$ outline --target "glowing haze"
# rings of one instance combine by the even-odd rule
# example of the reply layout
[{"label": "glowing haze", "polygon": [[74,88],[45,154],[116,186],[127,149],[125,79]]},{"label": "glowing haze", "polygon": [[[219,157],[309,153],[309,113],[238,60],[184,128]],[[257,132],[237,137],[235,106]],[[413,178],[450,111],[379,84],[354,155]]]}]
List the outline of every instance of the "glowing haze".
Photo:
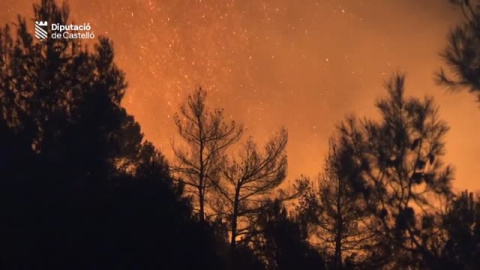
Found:
[{"label": "glowing haze", "polygon": [[[434,83],[434,73],[442,64],[438,54],[446,46],[448,30],[461,20],[460,13],[452,8],[446,0],[305,0],[301,1],[281,0],[276,1],[238,0],[94,0],[88,1],[70,0],[71,18],[75,23],[90,23],[96,35],[106,35],[114,41],[117,63],[126,73],[129,86],[124,104],[141,124],[147,139],[153,141],[168,158],[171,154],[171,141],[176,135],[172,118],[180,102],[195,88],[201,86],[208,90],[210,106],[225,108],[226,115],[247,125],[247,133],[263,141],[282,125],[289,129],[289,179],[294,179],[302,174],[313,177],[321,170],[324,156],[328,148],[328,139],[334,130],[335,124],[349,114],[375,116],[374,100],[384,94],[383,83],[393,72],[403,71],[407,73],[407,95],[434,95],[440,108],[440,115],[452,126],[447,139],[447,161],[456,166],[455,188],[476,190],[480,189],[480,168],[477,161],[480,156],[480,109],[472,96],[465,93],[451,95]],[[14,22],[17,14],[32,18],[32,0],[2,0],[0,23]]]}]

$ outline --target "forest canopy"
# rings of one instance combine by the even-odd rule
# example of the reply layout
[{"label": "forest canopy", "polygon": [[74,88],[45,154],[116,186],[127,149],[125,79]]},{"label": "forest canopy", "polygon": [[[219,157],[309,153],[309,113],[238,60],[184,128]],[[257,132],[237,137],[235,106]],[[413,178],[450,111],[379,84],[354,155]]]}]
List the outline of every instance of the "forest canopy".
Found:
[{"label": "forest canopy", "polygon": [[[279,126],[264,143],[260,143],[242,124],[227,117],[224,109],[210,107],[210,91],[201,88],[195,89],[184,100],[171,122],[176,128],[173,156],[169,161],[144,135],[140,123],[121,105],[128,87],[125,74],[116,64],[114,42],[105,36],[97,38],[92,50],[80,40],[37,38],[24,17],[19,16],[17,23],[0,27],[0,231],[2,251],[0,262],[4,269],[340,269],[477,269],[480,265],[480,202],[477,196],[467,190],[458,194],[451,188],[454,177],[453,165],[443,163],[448,125],[441,117],[441,110],[432,97],[406,96],[406,75],[394,73],[385,83],[385,93],[374,104],[379,117],[349,116],[338,123],[328,142],[329,149],[317,179],[288,179],[288,128]],[[437,72],[438,83],[451,89],[466,89],[477,96],[480,88],[479,7],[466,1],[451,1],[461,7],[465,15],[465,23],[452,31],[443,55],[448,69]],[[70,12],[67,3],[59,5],[53,0],[43,0],[33,5],[34,21],[52,21],[68,25]]]}]

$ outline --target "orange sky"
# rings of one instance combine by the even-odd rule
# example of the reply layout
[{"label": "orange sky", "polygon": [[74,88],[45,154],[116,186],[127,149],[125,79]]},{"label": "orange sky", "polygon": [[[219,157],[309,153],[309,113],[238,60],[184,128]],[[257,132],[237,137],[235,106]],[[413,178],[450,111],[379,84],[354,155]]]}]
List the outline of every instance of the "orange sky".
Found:
[{"label": "orange sky", "polygon": [[[117,62],[126,73],[129,86],[124,104],[141,124],[147,138],[155,143],[167,157],[171,155],[170,141],[175,137],[174,125],[171,117],[178,107],[178,103],[194,88],[200,85],[209,91],[210,105],[224,107],[228,116],[248,126],[247,135],[252,135],[262,141],[282,124],[289,129],[289,179],[294,179],[303,174],[313,177],[320,171],[334,125],[348,114],[372,116],[375,112],[374,101],[384,93],[383,82],[392,72],[403,71],[407,72],[407,94],[421,96],[426,94],[435,96],[441,116],[452,127],[447,137],[447,160],[456,167],[455,189],[480,190],[480,168],[475,161],[480,157],[480,130],[477,124],[480,119],[480,109],[473,96],[466,93],[450,94],[434,83],[434,72],[442,65],[438,54],[446,45],[447,31],[458,22],[460,15],[444,0],[304,0],[300,1],[282,0],[275,1],[239,0],[110,0],[70,0],[71,18],[77,23],[90,23],[96,35],[107,34],[115,43]],[[32,0],[1,0],[0,23],[12,22],[18,13],[32,17]]]}]

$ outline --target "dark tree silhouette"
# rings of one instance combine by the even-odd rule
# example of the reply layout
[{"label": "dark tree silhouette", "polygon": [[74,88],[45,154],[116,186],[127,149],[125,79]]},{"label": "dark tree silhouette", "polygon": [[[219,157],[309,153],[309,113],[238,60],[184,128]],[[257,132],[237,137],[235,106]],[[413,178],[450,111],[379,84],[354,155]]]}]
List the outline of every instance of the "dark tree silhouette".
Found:
[{"label": "dark tree silhouette", "polygon": [[434,263],[435,256],[431,240],[435,239],[433,227],[438,228],[435,217],[439,213],[441,204],[452,197],[450,185],[452,177],[452,168],[442,165],[441,158],[444,153],[443,138],[448,129],[445,123],[438,119],[438,111],[431,98],[421,99],[404,97],[404,88],[405,78],[401,76],[394,76],[387,85],[388,97],[378,100],[377,105],[381,117],[378,121],[370,120],[358,121],[354,118],[349,119],[340,125],[337,140],[347,147],[351,149],[353,162],[361,171],[361,178],[354,178],[352,185],[362,196],[372,220],[370,224],[372,230],[377,233],[376,246],[370,250],[380,259],[376,262],[399,267],[414,266],[425,267]]},{"label": "dark tree silhouette", "polygon": [[445,85],[452,90],[459,90],[466,89],[475,94],[480,102],[480,3],[472,3],[468,0],[451,0],[451,2],[460,7],[466,21],[451,31],[448,40],[448,46],[441,55],[447,65],[447,70],[441,69],[436,75],[437,79],[440,84]]},{"label": "dark tree silhouette", "polygon": [[330,264],[333,269],[341,269],[345,267],[344,262],[347,258],[351,266],[357,261],[363,260],[368,251],[370,240],[374,235],[368,228],[368,216],[365,204],[359,194],[352,185],[361,177],[361,171],[353,162],[351,150],[332,140],[329,153],[326,159],[324,172],[319,175],[318,187],[310,185],[307,192],[303,195],[299,209],[302,217],[308,222],[311,242],[319,246],[331,257]]},{"label": "dark tree silhouette", "polygon": [[202,223],[205,219],[205,206],[207,193],[219,180],[220,171],[225,158],[225,150],[239,140],[243,132],[243,127],[237,124],[233,121],[227,123],[224,118],[222,109],[209,110],[206,105],[206,91],[199,89],[187,98],[187,102],[180,107],[180,114],[175,115],[175,123],[181,137],[188,146],[188,151],[173,146],[174,152],[178,162],[174,169],[179,175],[188,188],[195,196],[199,209],[199,218]]},{"label": "dark tree silhouette", "polygon": [[448,239],[444,247],[443,254],[445,261],[444,265],[448,266],[452,269],[477,269],[480,264],[480,203],[477,197],[467,191],[465,191],[452,202],[446,215],[445,216],[443,225],[448,235]]},{"label": "dark tree silhouette", "polygon": [[311,247],[307,239],[308,234],[304,225],[300,222],[288,217],[287,211],[282,205],[280,201],[273,201],[265,204],[268,206],[259,217],[258,224],[262,229],[262,234],[255,237],[254,245],[256,249],[264,259],[267,265],[267,269],[289,270],[290,269],[327,269],[324,261],[322,257],[315,249]]},{"label": "dark tree silhouette", "polygon": [[[418,99],[404,97],[404,76],[395,76],[387,86],[388,96],[378,101],[380,120],[357,120],[351,117],[341,124],[335,136],[319,189],[312,189],[302,197],[299,215],[288,215],[285,202],[301,195],[306,187],[306,181],[298,181],[294,193],[280,189],[286,177],[287,161],[286,155],[287,133],[283,129],[260,150],[251,138],[238,156],[228,156],[226,150],[241,139],[244,127],[225,119],[221,109],[210,111],[206,105],[206,92],[200,89],[191,94],[175,117],[175,124],[187,147],[183,150],[173,146],[178,165],[171,169],[162,154],[149,142],[145,140],[138,123],[121,105],[127,86],[124,73],[115,65],[113,42],[102,36],[91,50],[78,40],[56,39],[36,40],[29,31],[26,20],[19,16],[17,24],[0,28],[0,243],[0,266],[5,269],[327,269],[321,252],[332,258],[326,262],[334,268],[444,268],[475,269],[479,263],[479,201],[466,193],[454,199],[450,187],[452,169],[441,162],[444,151],[443,137],[449,128],[439,119],[432,98]],[[479,93],[478,71],[478,12],[466,1],[461,1],[468,22],[452,34],[451,43],[444,55],[454,74],[454,80],[441,71],[438,79],[453,87],[469,87],[472,92]],[[69,10],[67,5],[58,6],[54,0],[43,0],[34,6],[34,20],[68,25]],[[321,242],[319,251],[312,247],[308,240]],[[194,204],[198,209],[198,219],[194,217]],[[193,206],[187,193],[194,194]],[[169,171],[174,171],[178,177],[175,181]]]},{"label": "dark tree silhouette", "polygon": [[[0,29],[0,147],[0,192],[1,207],[0,234],[2,251],[0,262],[4,269],[91,269],[104,268],[126,269],[139,268],[184,269],[222,269],[225,261],[217,255],[216,247],[218,243],[210,229],[202,226],[191,218],[192,210],[188,201],[184,199],[182,187],[173,184],[167,163],[151,144],[144,140],[138,124],[120,105],[126,88],[123,72],[115,66],[112,42],[101,37],[92,52],[77,41],[62,39],[50,39],[38,42],[28,31],[26,21],[19,16],[15,34],[8,25]],[[69,11],[66,5],[58,7],[53,0],[42,0],[40,4],[34,6],[34,19],[67,24]]]},{"label": "dark tree silhouette", "polygon": [[[237,161],[232,158],[227,159],[226,164],[222,170],[221,181],[215,186],[219,199],[219,203],[216,208],[219,214],[226,217],[227,222],[229,226],[231,249],[235,249],[238,240],[241,239],[248,241],[254,230],[252,223],[253,217],[257,215],[262,214],[266,206],[266,202],[271,200],[278,188],[284,181],[286,177],[287,163],[286,149],[288,137],[286,129],[281,129],[276,136],[269,140],[266,144],[263,154],[258,148],[252,137],[246,142],[242,153],[240,153],[241,160]],[[287,196],[284,192],[277,199],[282,201],[291,199],[293,194]]]}]

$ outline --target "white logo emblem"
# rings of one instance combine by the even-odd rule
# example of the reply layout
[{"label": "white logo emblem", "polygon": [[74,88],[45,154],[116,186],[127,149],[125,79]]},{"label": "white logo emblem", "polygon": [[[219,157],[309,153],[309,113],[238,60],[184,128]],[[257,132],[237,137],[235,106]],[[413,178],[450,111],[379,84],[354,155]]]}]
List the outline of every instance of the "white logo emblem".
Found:
[{"label": "white logo emblem", "polygon": [[35,24],[35,36],[39,39],[46,39],[48,35],[47,30],[48,25],[47,21],[36,21]]}]

